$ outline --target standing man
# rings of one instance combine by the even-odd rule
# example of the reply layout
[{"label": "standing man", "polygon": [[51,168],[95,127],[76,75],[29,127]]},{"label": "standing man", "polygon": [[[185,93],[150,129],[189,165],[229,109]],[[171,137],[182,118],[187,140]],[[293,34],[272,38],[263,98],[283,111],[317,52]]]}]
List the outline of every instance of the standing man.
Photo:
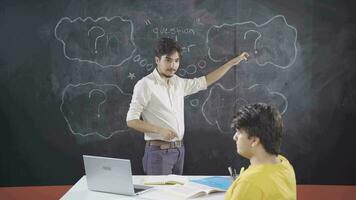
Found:
[{"label": "standing man", "polygon": [[225,200],[235,199],[258,200],[296,200],[296,182],[294,169],[286,158],[279,154],[282,136],[283,124],[281,116],[277,109],[263,103],[248,105],[241,108],[237,113],[237,117],[233,119],[232,126],[236,133],[233,138],[236,141],[237,153],[250,160],[250,166],[246,171],[241,170],[240,174],[230,187],[226,193]]},{"label": "standing man", "polygon": [[192,79],[181,78],[175,75],[180,65],[181,53],[181,47],[173,40],[169,38],[161,38],[158,42],[155,51],[155,59],[156,67],[154,71],[140,80],[135,85],[129,110],[127,114],[127,126],[145,134],[146,145],[143,160],[143,168],[145,173],[149,175],[158,175],[177,174],[181,175],[183,173],[184,157],[185,151],[183,143],[184,129],[184,97],[205,89],[213,83],[220,79],[225,73],[235,65],[239,64],[243,60],[247,60],[248,54],[244,53],[237,57],[229,61],[206,76]]}]

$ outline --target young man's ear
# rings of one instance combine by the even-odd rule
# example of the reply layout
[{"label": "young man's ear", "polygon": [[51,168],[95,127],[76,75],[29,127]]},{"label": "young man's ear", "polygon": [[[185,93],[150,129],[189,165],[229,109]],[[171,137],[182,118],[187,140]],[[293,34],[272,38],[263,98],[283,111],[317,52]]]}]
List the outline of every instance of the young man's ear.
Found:
[{"label": "young man's ear", "polygon": [[160,57],[155,56],[155,62],[157,65],[160,59],[158,58]]},{"label": "young man's ear", "polygon": [[259,145],[260,143],[260,139],[261,138],[252,136],[251,141],[252,139],[251,147],[255,147]]}]

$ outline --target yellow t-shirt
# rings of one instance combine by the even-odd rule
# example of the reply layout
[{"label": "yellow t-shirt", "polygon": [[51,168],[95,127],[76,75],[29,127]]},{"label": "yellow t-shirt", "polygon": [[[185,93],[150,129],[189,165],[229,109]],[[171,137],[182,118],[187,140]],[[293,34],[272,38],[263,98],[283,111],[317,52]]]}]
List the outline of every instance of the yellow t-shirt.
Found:
[{"label": "yellow t-shirt", "polygon": [[225,200],[231,200],[229,199],[238,200],[296,200],[296,182],[294,170],[292,166],[286,158],[280,155],[278,157],[281,161],[280,163],[272,164],[266,164],[254,166],[251,166],[241,174],[239,176],[233,183],[228,190],[225,196]]}]

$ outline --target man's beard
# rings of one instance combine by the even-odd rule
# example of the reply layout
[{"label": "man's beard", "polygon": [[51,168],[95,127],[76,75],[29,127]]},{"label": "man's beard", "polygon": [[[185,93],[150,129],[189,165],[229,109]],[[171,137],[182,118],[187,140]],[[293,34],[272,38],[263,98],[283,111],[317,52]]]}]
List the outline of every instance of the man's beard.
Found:
[{"label": "man's beard", "polygon": [[170,78],[174,76],[174,74],[172,75],[160,74],[166,78]]},{"label": "man's beard", "polygon": [[168,75],[164,73],[162,73],[158,70],[157,70],[161,76],[165,77],[166,78],[172,78],[174,76],[175,72],[174,70],[174,73],[172,75]]}]

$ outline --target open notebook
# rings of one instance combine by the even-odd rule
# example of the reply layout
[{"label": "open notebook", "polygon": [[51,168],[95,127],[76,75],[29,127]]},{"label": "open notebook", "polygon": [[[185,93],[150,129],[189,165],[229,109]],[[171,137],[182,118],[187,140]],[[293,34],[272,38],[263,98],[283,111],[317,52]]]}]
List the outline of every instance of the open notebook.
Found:
[{"label": "open notebook", "polygon": [[172,174],[170,175],[164,175],[148,176],[144,178],[144,185],[169,185],[180,184],[182,185],[188,183],[189,181],[188,177],[177,175]]},{"label": "open notebook", "polygon": [[211,193],[220,192],[224,192],[226,191],[218,188],[215,188],[200,184],[192,182],[189,182],[183,185],[176,185],[172,187],[164,189],[173,196],[174,195],[183,199],[193,198],[210,194]]},{"label": "open notebook", "polygon": [[[231,177],[227,177],[217,176],[207,177],[199,179],[194,179],[189,181],[188,177],[176,175],[169,175],[167,176],[151,176],[145,177],[144,182],[145,184],[158,185],[166,185],[175,184],[175,185],[168,187],[161,188],[157,194],[155,194],[160,196],[154,196],[154,198],[169,199],[186,199],[193,198],[206,195],[213,193],[220,192],[224,192],[228,189],[232,182]],[[154,193],[151,195],[155,195]]]}]

